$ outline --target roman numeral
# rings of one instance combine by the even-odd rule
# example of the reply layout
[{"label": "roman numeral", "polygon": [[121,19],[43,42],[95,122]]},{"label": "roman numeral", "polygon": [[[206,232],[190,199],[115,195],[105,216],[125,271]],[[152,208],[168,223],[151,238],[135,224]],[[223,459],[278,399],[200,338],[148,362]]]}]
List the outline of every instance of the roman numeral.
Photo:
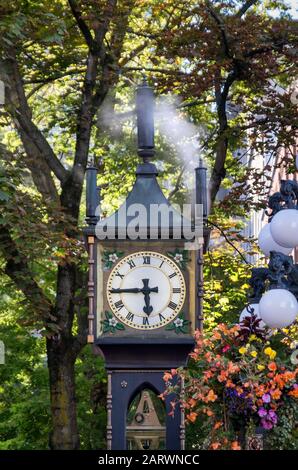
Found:
[{"label": "roman numeral", "polygon": [[181,288],[173,288],[173,293],[181,293]]},{"label": "roman numeral", "polygon": [[164,261],[162,261],[159,267],[160,269],[164,263]]},{"label": "roman numeral", "polygon": [[176,276],[178,274],[175,272],[173,273],[170,275],[169,274],[169,278],[172,278]]},{"label": "roman numeral", "polygon": [[122,280],[124,277],[124,275],[119,272],[117,272],[116,275],[117,276],[121,278]]},{"label": "roman numeral", "polygon": [[177,304],[171,301],[170,302],[168,305],[168,307],[174,310],[176,309],[177,305]]},{"label": "roman numeral", "polygon": [[149,327],[149,318],[147,317],[143,317],[143,326],[148,325]]},{"label": "roman numeral", "polygon": [[143,264],[149,264],[151,263],[151,259],[150,256],[143,256]]},{"label": "roman numeral", "polygon": [[115,301],[114,305],[117,309],[118,311],[122,309],[124,306],[123,302],[120,300],[116,302]]},{"label": "roman numeral", "polygon": [[130,312],[128,312],[127,316],[126,314],[126,319],[133,322],[134,318],[134,314]]},{"label": "roman numeral", "polygon": [[128,261],[128,263],[130,267],[130,269],[134,268],[136,265],[134,261],[133,260],[129,260],[131,261]]},{"label": "roman numeral", "polygon": [[165,318],[160,312],[159,314],[159,320],[161,321],[165,320]]}]

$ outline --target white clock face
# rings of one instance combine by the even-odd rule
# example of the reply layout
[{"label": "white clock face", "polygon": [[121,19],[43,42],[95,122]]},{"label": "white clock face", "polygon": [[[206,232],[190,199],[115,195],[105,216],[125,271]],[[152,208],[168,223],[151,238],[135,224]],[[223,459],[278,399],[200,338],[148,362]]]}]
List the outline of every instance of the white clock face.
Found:
[{"label": "white clock face", "polygon": [[107,287],[107,296],[110,307],[116,317],[123,323],[133,328],[146,330],[159,328],[174,320],[180,311],[184,303],[186,291],[184,278],[178,266],[169,258],[157,252],[137,252],[123,258],[114,268],[109,277]]}]

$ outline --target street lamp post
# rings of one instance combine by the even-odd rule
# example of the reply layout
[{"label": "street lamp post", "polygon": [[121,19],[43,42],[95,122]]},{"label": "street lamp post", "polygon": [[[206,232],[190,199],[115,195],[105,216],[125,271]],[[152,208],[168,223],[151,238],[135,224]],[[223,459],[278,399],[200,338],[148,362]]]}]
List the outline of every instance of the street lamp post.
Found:
[{"label": "street lamp post", "polygon": [[270,259],[267,267],[253,268],[250,282],[253,292],[249,306],[244,309],[240,316],[240,323],[246,317],[253,314],[263,322],[258,326],[267,326],[271,328],[286,328],[296,321],[298,313],[298,264],[294,264],[291,252],[298,244],[298,182],[290,180],[282,180],[280,190],[269,197],[268,205],[271,212],[267,213],[269,223],[261,231],[259,235],[259,246],[263,253]]}]

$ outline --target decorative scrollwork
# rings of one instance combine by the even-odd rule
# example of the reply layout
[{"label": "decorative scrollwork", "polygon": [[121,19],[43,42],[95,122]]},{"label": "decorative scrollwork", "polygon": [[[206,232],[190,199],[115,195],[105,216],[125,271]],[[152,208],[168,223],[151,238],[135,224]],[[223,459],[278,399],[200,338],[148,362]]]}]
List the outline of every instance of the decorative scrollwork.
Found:
[{"label": "decorative scrollwork", "polygon": [[292,271],[293,267],[293,260],[291,256],[288,256],[276,251],[270,251],[270,260],[268,266],[268,274],[267,278],[269,282],[271,288],[288,288],[288,284],[287,275]]},{"label": "decorative scrollwork", "polygon": [[298,183],[293,180],[281,180],[280,191],[275,193],[269,197],[268,206],[271,212],[265,211],[265,212],[268,217],[270,222],[274,215],[281,210],[286,209],[298,209]]},{"label": "decorative scrollwork", "polygon": [[249,283],[252,288],[252,293],[249,298],[250,303],[259,301],[263,293],[269,288],[279,288],[286,289],[293,293],[298,300],[298,264],[294,264],[292,257],[276,251],[270,251],[270,260],[267,268],[264,267],[260,268],[253,268]]}]

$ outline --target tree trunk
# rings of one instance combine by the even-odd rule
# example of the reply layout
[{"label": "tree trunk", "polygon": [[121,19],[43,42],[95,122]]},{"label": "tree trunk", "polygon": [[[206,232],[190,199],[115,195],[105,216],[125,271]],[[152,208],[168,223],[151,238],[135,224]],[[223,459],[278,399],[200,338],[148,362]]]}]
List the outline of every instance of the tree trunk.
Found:
[{"label": "tree trunk", "polygon": [[59,332],[47,339],[47,348],[49,375],[52,418],[52,432],[50,438],[50,448],[60,450],[75,449],[79,449],[79,437],[77,425],[76,410],[75,383],[75,375],[74,366],[77,355],[80,350],[79,344],[72,335],[72,330],[74,314],[74,301],[77,275],[75,264],[66,264],[58,266],[57,281],[57,290],[54,314],[57,319],[57,324],[59,328]]},{"label": "tree trunk", "polygon": [[55,340],[55,338],[47,340],[47,348],[49,376],[51,404],[52,422],[52,431],[50,435],[49,444],[50,448],[54,450],[70,450],[79,448],[79,437],[77,425],[75,389],[75,376],[74,367],[75,359],[74,355],[70,354],[69,350],[71,346],[68,341]]}]

